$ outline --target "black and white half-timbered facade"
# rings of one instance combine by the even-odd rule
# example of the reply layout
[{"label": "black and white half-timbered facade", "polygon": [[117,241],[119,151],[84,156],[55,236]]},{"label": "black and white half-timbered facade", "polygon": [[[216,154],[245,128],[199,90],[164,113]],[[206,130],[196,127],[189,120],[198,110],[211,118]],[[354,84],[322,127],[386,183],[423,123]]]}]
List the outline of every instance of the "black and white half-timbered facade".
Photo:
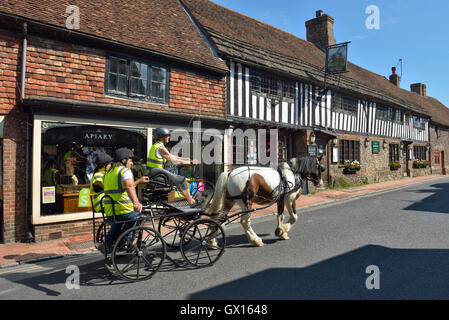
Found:
[{"label": "black and white half-timbered facade", "polygon": [[[332,185],[340,175],[358,183],[365,181],[372,182],[398,178],[404,175],[421,175],[430,172],[420,163],[429,160],[429,113],[422,108],[416,94],[400,88],[398,76],[393,72],[389,79],[348,62],[346,73],[328,78],[326,83],[324,74],[326,55],[325,48],[336,43],[333,34],[333,18],[317,10],[317,17],[306,22],[307,41],[259,21],[217,5],[207,0],[183,0],[183,2],[214,51],[229,67],[226,86],[227,117],[231,128],[278,129],[277,150],[280,161],[285,160],[294,155],[323,153],[323,164],[327,167],[323,177]],[[264,141],[260,141],[258,136],[255,142],[248,138],[244,147],[247,164],[258,164],[257,151]],[[230,154],[238,152],[234,147]],[[352,171],[350,164],[358,169]]]}]

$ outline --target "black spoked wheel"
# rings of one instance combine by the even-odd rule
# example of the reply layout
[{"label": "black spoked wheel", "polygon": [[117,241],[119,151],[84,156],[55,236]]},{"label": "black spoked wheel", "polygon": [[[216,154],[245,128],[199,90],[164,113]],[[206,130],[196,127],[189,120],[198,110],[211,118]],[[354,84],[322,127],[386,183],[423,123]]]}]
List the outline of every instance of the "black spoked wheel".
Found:
[{"label": "black spoked wheel", "polygon": [[196,183],[194,187],[191,187],[190,193],[192,194],[193,199],[194,199],[201,202],[201,204],[199,207],[205,210],[208,208],[211,201],[214,195],[214,186],[211,182],[203,181],[205,182],[200,182]]},{"label": "black spoked wheel", "polygon": [[198,268],[206,267],[212,265],[220,258],[224,251],[225,247],[225,234],[223,229],[219,223],[211,219],[205,218],[207,219],[199,219],[192,222],[186,227],[181,237],[181,252],[183,257],[189,264]]},{"label": "black spoked wheel", "polygon": [[171,216],[173,217],[167,216],[169,217],[164,217],[160,219],[158,226],[158,232],[163,236],[167,246],[171,248],[180,248],[180,241],[182,233],[185,228],[190,222],[176,216]]},{"label": "black spoked wheel", "polygon": [[166,256],[166,247],[165,242],[160,234],[153,229],[148,227],[139,226],[132,228],[121,234],[113,248],[112,255],[112,262],[115,269],[121,278],[127,281],[139,281],[151,278],[160,268]]}]

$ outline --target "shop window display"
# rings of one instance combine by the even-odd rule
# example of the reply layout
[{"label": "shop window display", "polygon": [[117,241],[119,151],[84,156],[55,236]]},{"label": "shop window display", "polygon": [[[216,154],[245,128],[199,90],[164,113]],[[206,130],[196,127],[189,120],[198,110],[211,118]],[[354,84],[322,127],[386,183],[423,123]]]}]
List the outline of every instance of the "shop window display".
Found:
[{"label": "shop window display", "polygon": [[126,147],[132,150],[140,161],[146,159],[146,148],[147,130],[140,128],[120,128],[103,126],[79,125],[48,122],[42,123],[41,174],[41,215],[60,214],[72,213],[93,210],[86,207],[78,207],[78,198],[80,190],[88,188],[95,170],[95,162],[99,152],[105,152],[112,156],[115,149],[122,147]]}]

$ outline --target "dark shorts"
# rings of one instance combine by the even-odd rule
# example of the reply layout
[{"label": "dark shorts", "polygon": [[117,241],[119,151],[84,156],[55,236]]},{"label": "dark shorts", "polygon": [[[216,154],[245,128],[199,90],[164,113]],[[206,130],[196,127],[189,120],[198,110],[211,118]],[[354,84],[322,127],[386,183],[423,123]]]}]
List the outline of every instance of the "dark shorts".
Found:
[{"label": "dark shorts", "polygon": [[189,188],[185,177],[183,176],[177,175],[170,172],[164,169],[156,168],[151,168],[148,175],[150,179],[150,180],[156,176],[160,174],[162,174],[166,177],[168,182],[173,185],[175,185],[178,190],[183,191]]}]

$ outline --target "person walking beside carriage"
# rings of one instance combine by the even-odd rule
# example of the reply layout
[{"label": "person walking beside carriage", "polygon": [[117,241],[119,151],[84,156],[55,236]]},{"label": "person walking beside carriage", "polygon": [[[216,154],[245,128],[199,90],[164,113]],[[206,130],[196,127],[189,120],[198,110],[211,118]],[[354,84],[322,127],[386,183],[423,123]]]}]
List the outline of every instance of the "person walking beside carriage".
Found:
[{"label": "person walking beside carriage", "polygon": [[[111,169],[104,175],[104,196],[110,196],[103,200],[105,215],[109,217],[115,216],[116,223],[112,224],[110,230],[106,236],[105,246],[109,249],[118,238],[121,233],[135,226],[139,215],[142,210],[142,205],[137,196],[135,185],[149,182],[148,176],[144,176],[135,181],[131,169],[133,162],[134,154],[130,149],[124,148],[118,148],[114,154],[114,163]],[[104,247],[100,246],[99,250],[104,250]],[[127,221],[121,223],[119,221]]]},{"label": "person walking beside carriage", "polygon": [[168,182],[174,184],[183,195],[191,206],[194,207],[201,205],[201,200],[194,200],[190,193],[186,178],[182,176],[174,174],[164,169],[164,165],[169,162],[179,165],[197,164],[197,160],[192,160],[175,156],[170,153],[165,146],[170,141],[170,132],[167,128],[161,127],[155,130],[153,137],[155,141],[149,152],[146,165],[149,170],[149,176],[154,177],[159,174],[163,174],[168,180]]},{"label": "person walking beside carriage", "polygon": [[104,195],[104,183],[103,181],[105,173],[109,171],[111,167],[113,160],[107,153],[102,152],[97,155],[95,171],[90,184],[90,193],[93,197],[93,208],[95,212],[99,212],[101,208],[100,203]]}]

